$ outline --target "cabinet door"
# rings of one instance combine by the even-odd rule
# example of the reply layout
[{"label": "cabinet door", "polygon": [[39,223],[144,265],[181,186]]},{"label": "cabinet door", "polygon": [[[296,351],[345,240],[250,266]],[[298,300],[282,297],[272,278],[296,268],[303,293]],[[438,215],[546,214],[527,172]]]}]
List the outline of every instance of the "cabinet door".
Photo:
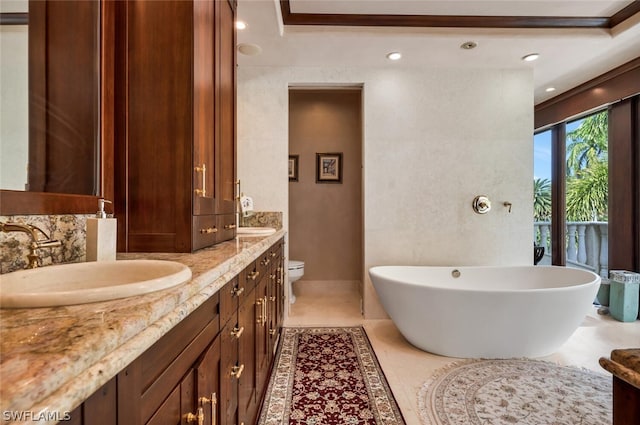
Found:
[{"label": "cabinet door", "polygon": [[258,398],[262,397],[262,391],[266,382],[267,375],[269,371],[269,336],[267,330],[268,301],[267,290],[267,285],[269,281],[269,275],[270,267],[267,266],[265,276],[259,282],[256,288],[256,309],[257,313],[255,339],[257,381],[257,390]]},{"label": "cabinet door", "polygon": [[116,119],[117,161],[127,167],[117,178],[118,192],[126,198],[118,201],[127,208],[126,218],[120,221],[120,226],[129,241],[125,250],[135,252],[191,252],[191,208],[193,109],[193,4],[187,1],[155,1],[134,0],[118,3],[122,25],[118,25],[118,40],[124,40],[117,49],[118,53],[116,99]]},{"label": "cabinet door", "polygon": [[277,289],[276,293],[277,301],[276,300],[277,308],[276,321],[279,333],[283,324],[286,305],[285,300],[285,281],[284,264],[285,260],[284,255],[284,241],[281,239],[278,244],[278,253],[279,255],[276,270],[276,285]]},{"label": "cabinet door", "polygon": [[215,214],[215,179],[216,171],[215,162],[214,141],[215,127],[214,123],[215,109],[214,87],[215,81],[215,52],[216,48],[214,42],[214,1],[193,1],[194,46],[193,67],[194,86],[193,91],[193,163],[193,215]]},{"label": "cabinet door", "polygon": [[269,346],[269,364],[271,364],[279,337],[280,328],[282,324],[284,303],[284,287],[282,283],[282,245],[280,240],[270,249],[271,265],[271,270],[269,276],[268,288],[269,308],[268,320]]},{"label": "cabinet door", "polygon": [[235,1],[224,0],[216,2],[216,43],[218,50],[216,68],[219,72],[216,88],[216,96],[218,103],[216,145],[217,146],[219,187],[217,214],[231,214],[235,212],[236,202],[235,196],[236,170],[236,119],[235,115],[236,103],[236,58],[235,7]]},{"label": "cabinet door", "polygon": [[220,392],[221,351],[220,337],[219,335],[204,353],[195,366],[196,375],[197,405],[203,409],[204,417],[204,423],[211,425],[220,424],[220,416],[218,406],[218,400]]},{"label": "cabinet door", "polygon": [[234,316],[226,325],[223,329],[220,335],[221,347],[221,365],[220,388],[220,396],[219,400],[220,404],[221,425],[236,425],[238,422],[238,380],[235,376],[239,367],[238,362],[238,341],[236,328],[238,330],[237,321]]},{"label": "cabinet door", "polygon": [[[244,332],[238,340],[238,366],[244,369],[238,379],[239,389],[239,412],[238,423],[253,424],[255,417],[255,412],[257,408],[256,389],[255,339],[256,325],[256,321],[259,319],[257,310],[262,308],[261,300],[255,299],[255,289],[252,289],[240,306],[238,312],[238,326],[244,329]],[[257,303],[261,303],[259,308]]]},{"label": "cabinet door", "polygon": [[194,389],[195,374],[192,368],[174,389],[160,407],[149,420],[145,425],[179,425],[191,422],[197,422],[196,418],[187,419],[189,414],[197,417],[198,412],[195,408]]}]

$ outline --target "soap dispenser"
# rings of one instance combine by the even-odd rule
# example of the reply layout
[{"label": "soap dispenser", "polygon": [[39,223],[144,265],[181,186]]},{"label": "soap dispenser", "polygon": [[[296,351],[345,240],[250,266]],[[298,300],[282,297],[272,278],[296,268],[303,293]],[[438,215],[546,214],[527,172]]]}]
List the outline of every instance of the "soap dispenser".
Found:
[{"label": "soap dispenser", "polygon": [[104,208],[105,202],[110,203],[112,202],[101,198],[98,201],[98,210],[95,217],[91,217],[87,218],[86,238],[86,261],[116,261],[117,226],[117,220],[111,216],[107,215]]}]

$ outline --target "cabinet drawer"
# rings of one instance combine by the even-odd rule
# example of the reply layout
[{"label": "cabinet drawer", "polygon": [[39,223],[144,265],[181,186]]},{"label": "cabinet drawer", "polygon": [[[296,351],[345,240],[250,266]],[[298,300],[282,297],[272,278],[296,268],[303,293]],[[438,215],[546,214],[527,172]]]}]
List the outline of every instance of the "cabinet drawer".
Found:
[{"label": "cabinet drawer", "polygon": [[[247,293],[254,289],[256,285],[259,281],[264,273],[261,274],[258,266],[259,260],[257,260],[252,262],[240,273],[239,278],[239,285],[245,287],[245,292]],[[239,301],[242,302],[242,300]]]},{"label": "cabinet drawer", "polygon": [[193,216],[192,237],[192,247],[193,251],[206,247],[214,245],[218,240],[218,235],[220,232],[217,221],[217,216],[214,215]]},{"label": "cabinet drawer", "polygon": [[217,226],[219,230],[217,234],[216,242],[220,242],[233,239],[236,235],[236,214],[221,214],[217,216]]},{"label": "cabinet drawer", "polygon": [[273,261],[271,254],[272,249],[270,248],[259,256],[257,260],[256,259],[257,265],[257,269],[259,273],[259,278],[261,279],[270,274],[271,268]]},{"label": "cabinet drawer", "polygon": [[241,295],[238,283],[238,278],[237,276],[229,282],[219,291],[220,301],[220,324],[223,328],[227,322],[235,315],[238,307],[238,300]]}]

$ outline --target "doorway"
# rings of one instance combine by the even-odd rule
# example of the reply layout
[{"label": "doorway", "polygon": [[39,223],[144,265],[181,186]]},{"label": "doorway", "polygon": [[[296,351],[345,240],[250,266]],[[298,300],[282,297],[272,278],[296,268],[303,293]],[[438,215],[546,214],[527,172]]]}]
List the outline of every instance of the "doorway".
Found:
[{"label": "doorway", "polygon": [[362,87],[335,88],[289,88],[289,147],[290,163],[289,186],[289,260],[304,261],[304,276],[293,284],[293,292],[297,295],[305,292],[339,299],[344,296],[355,297],[356,308],[360,310],[362,287],[363,261],[362,158],[363,146]]}]

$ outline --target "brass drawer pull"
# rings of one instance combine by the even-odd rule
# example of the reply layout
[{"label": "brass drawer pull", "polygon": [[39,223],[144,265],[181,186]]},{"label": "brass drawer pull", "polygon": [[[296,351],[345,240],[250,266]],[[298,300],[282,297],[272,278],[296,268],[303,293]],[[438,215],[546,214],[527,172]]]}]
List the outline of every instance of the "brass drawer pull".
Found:
[{"label": "brass drawer pull", "polygon": [[271,256],[272,258],[277,256],[277,253],[275,252],[271,252]]},{"label": "brass drawer pull", "polygon": [[203,234],[208,234],[215,233],[219,230],[215,227],[211,227],[204,229],[200,229],[200,233]]},{"label": "brass drawer pull", "polygon": [[263,321],[263,314],[264,310],[263,305],[263,298],[260,298],[255,301],[255,304],[256,308],[259,308],[259,313],[257,313],[256,322],[257,324],[262,325]]},{"label": "brass drawer pull", "polygon": [[250,280],[255,281],[258,276],[259,276],[259,272],[258,271],[254,271],[247,276],[247,280]]},{"label": "brass drawer pull", "polygon": [[275,329],[270,329],[269,332],[270,336],[274,336],[276,334],[277,330]]},{"label": "brass drawer pull", "polygon": [[236,227],[236,225],[234,224],[227,224],[229,225],[225,225],[224,228],[226,230],[235,229]]},{"label": "brass drawer pull", "polygon": [[263,326],[266,324],[267,320],[267,296],[265,295],[265,296],[260,298],[256,300],[256,302],[255,306],[260,308],[260,310],[258,314],[255,322],[261,326]]},{"label": "brass drawer pull", "polygon": [[201,397],[199,398],[199,402],[203,405],[210,403],[211,405],[211,418],[212,416],[211,423],[212,425],[216,425],[217,421],[216,413],[217,401],[217,397],[216,393],[212,393],[210,398],[205,397]]},{"label": "brass drawer pull", "polygon": [[270,259],[266,258],[262,260],[260,264],[263,266],[266,266],[270,263]]},{"label": "brass drawer pull", "polygon": [[239,327],[241,328],[233,327],[235,328],[231,331],[231,335],[239,339],[244,331],[245,328],[243,327]]},{"label": "brass drawer pull", "polygon": [[202,174],[202,189],[195,189],[196,196],[197,195],[201,197],[205,197],[206,195],[206,164],[203,163],[201,167],[198,166],[193,169],[197,172],[201,172]]},{"label": "brass drawer pull", "polygon": [[267,296],[265,295],[263,299],[264,299],[262,306],[263,306],[263,311],[262,316],[263,320],[261,325],[264,326],[266,325],[267,321]]},{"label": "brass drawer pull", "polygon": [[245,367],[243,363],[242,365],[238,366],[234,366],[232,367],[231,376],[237,378],[235,379],[239,379],[241,376]]},{"label": "brass drawer pull", "polygon": [[276,300],[276,297],[275,296],[271,296],[270,298],[269,296],[269,300],[273,302],[277,301]]},{"label": "brass drawer pull", "polygon": [[243,287],[237,288],[239,287],[234,287],[232,291],[232,295],[238,297],[244,292],[245,288]]},{"label": "brass drawer pull", "polygon": [[197,414],[189,413],[183,416],[187,423],[196,422],[200,425],[204,425],[204,412],[202,408],[198,408]]}]

